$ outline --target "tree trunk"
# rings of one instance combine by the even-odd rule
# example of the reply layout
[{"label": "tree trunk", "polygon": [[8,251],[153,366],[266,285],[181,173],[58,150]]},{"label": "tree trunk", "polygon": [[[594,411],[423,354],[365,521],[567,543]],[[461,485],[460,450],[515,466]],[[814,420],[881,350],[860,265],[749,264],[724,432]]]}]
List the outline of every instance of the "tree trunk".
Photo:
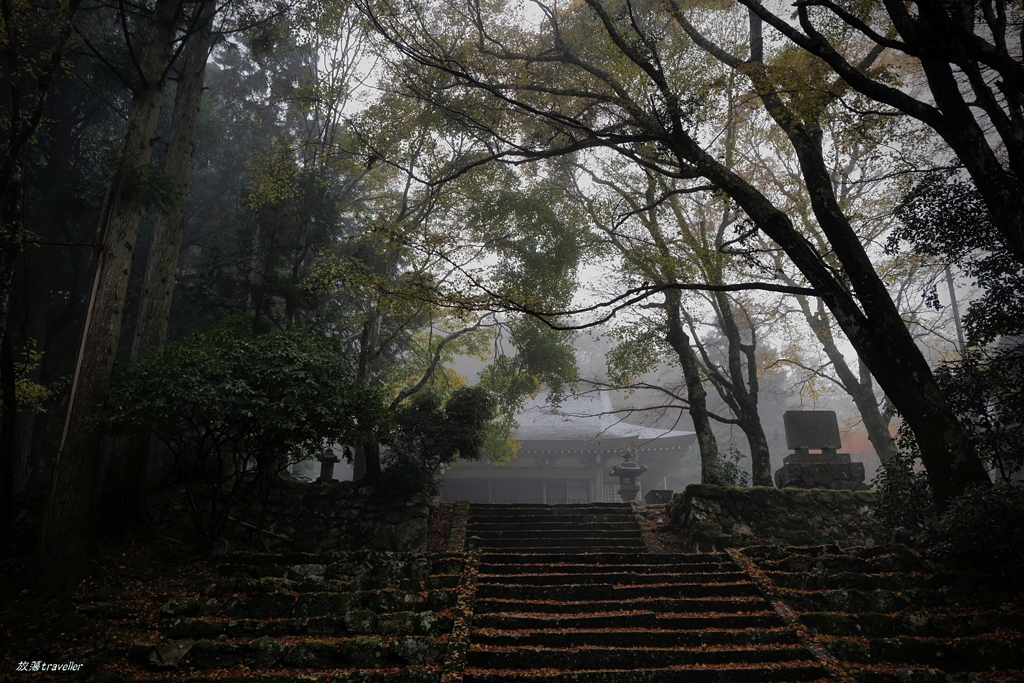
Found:
[{"label": "tree trunk", "polygon": [[797,154],[815,214],[860,301],[860,307],[794,227],[790,219],[747,182],[717,162],[687,135],[678,132],[674,138],[682,158],[696,162],[707,177],[721,185],[769,237],[779,244],[820,295],[880,385],[916,435],[930,484],[939,506],[975,485],[990,486],[990,481],[968,435],[946,401],[927,364],[851,226],[836,202],[830,177],[822,159],[820,136],[798,129],[799,124],[786,111],[777,111],[771,93],[761,95],[770,114],[788,134]]},{"label": "tree trunk", "polygon": [[[700,358],[712,384],[735,416],[735,422],[743,431],[749,446],[751,457],[753,485],[772,487],[770,452],[760,419],[757,405],[758,397],[758,382],[755,352],[756,348],[756,338],[751,330],[752,344],[743,344],[739,329],[735,322],[730,301],[724,293],[715,293],[713,304],[720,328],[727,340],[728,369],[724,373],[712,360],[704,346],[698,341],[696,345],[700,353]],[[694,321],[688,317],[687,321],[694,332]]]},{"label": "tree trunk", "polygon": [[874,395],[870,373],[864,363],[860,363],[860,377],[855,375],[835,343],[827,313],[819,301],[817,313],[813,313],[805,296],[799,296],[797,300],[805,319],[818,340],[834,368],[841,385],[854,402],[861,416],[870,440],[878,457],[883,464],[887,463],[896,453],[895,445],[888,429],[888,420],[883,418]]},{"label": "tree trunk", "polygon": [[891,414],[885,414],[880,410],[874,395],[872,377],[868,368],[864,362],[859,360],[859,368],[860,380],[855,391],[856,395],[851,394],[862,416],[868,436],[882,464],[888,464],[897,454],[898,450],[889,430],[889,423],[891,419]]},{"label": "tree trunk", "polygon": [[[162,354],[170,311],[192,173],[206,65],[213,33],[213,17],[216,7],[214,0],[207,0],[197,7],[194,23],[195,31],[189,38],[183,54],[183,62],[176,94],[165,169],[166,176],[176,189],[176,194],[155,217],[154,234],[143,283],[139,312],[130,357],[131,363],[157,357]],[[150,436],[143,434],[116,440],[111,460],[103,485],[99,503],[100,525],[106,532],[119,533],[140,529],[148,515],[146,499]]]},{"label": "tree trunk", "polygon": [[78,576],[83,569],[92,529],[92,503],[97,476],[100,434],[89,422],[104,399],[119,340],[130,269],[143,205],[144,183],[149,168],[164,89],[166,71],[173,52],[178,0],[158,0],[151,21],[150,36],[142,54],[140,80],[136,86],[119,159],[105,197],[98,229],[101,248],[71,391],[64,431],[52,477],[43,526],[38,571],[39,587],[45,594],[73,596]]},{"label": "tree trunk", "polygon": [[0,343],[0,395],[2,395],[3,416],[0,428],[0,537],[6,537],[12,532],[14,519],[15,465],[15,431],[17,408],[16,386],[14,375],[14,356],[9,332],[4,329]]},{"label": "tree trunk", "polygon": [[721,485],[720,462],[717,440],[712,430],[706,404],[706,392],[704,388],[697,357],[683,328],[680,317],[681,296],[679,290],[669,290],[666,294],[665,308],[668,326],[667,340],[680,360],[686,385],[689,410],[696,434],[701,458],[701,484]]}]

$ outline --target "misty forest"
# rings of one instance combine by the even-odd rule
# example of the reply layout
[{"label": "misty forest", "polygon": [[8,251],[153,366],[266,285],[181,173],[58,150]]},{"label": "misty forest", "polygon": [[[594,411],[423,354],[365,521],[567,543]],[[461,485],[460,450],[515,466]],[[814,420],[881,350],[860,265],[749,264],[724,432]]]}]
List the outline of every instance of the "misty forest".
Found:
[{"label": "misty forest", "polygon": [[[96,0],[0,0],[0,596],[0,681],[245,679],[473,683],[515,681],[1004,681],[1024,679],[1024,419],[1024,5],[1018,0]],[[826,420],[828,438],[797,442],[800,417]]]}]

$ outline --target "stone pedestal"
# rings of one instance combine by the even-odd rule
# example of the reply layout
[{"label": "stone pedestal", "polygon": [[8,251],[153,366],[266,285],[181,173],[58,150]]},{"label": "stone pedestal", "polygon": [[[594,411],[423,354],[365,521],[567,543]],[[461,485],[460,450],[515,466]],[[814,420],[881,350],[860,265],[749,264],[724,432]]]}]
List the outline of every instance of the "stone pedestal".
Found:
[{"label": "stone pedestal", "polygon": [[835,463],[789,463],[785,465],[775,473],[775,483],[778,488],[818,488],[842,490],[863,490],[867,488],[865,484],[865,471],[863,463],[857,462]]}]

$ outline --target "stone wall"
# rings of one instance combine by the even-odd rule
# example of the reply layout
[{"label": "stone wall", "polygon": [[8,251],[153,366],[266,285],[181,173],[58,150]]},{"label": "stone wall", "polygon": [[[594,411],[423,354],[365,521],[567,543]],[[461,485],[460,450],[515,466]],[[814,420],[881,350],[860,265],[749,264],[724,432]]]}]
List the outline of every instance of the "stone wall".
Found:
[{"label": "stone wall", "polygon": [[871,525],[869,513],[876,503],[875,493],[868,491],[848,491],[817,489],[791,489],[724,487],[705,485],[689,485],[684,492],[675,494],[669,509],[672,529],[679,535],[687,551],[699,551],[767,544],[790,545],[814,545],[827,543],[874,546],[881,542],[877,529]]},{"label": "stone wall", "polygon": [[[354,551],[359,550],[426,551],[429,541],[430,523],[436,504],[426,493],[417,492],[405,499],[381,495],[372,488],[351,482],[303,483],[280,480],[270,492],[262,523],[252,514],[232,524],[231,546],[238,547],[255,534],[253,526],[265,530],[262,540],[275,549],[303,550],[316,553],[329,550]],[[151,495],[151,516],[155,525],[165,533],[178,536],[189,533],[187,500],[182,489],[176,488]]]}]

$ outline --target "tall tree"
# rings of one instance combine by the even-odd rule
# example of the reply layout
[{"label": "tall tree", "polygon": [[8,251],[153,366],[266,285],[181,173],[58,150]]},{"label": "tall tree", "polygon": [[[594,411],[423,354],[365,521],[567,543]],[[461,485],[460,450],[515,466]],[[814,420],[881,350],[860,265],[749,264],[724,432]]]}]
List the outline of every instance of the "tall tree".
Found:
[{"label": "tall tree", "polygon": [[6,532],[13,521],[13,497],[20,469],[15,452],[15,433],[18,408],[14,386],[14,352],[8,328],[10,293],[14,273],[25,240],[24,173],[24,152],[32,142],[41,121],[52,85],[64,58],[81,0],[69,0],[35,5],[6,0],[0,2],[0,79],[3,83],[0,129],[3,141],[0,156],[0,333],[2,340],[0,379],[2,386],[3,423],[0,429],[0,531]]},{"label": "tall tree", "polygon": [[[798,25],[756,0],[738,0],[755,15],[829,68],[849,87],[933,128],[963,162],[1007,247],[1019,263],[1024,263],[1024,61],[1024,44],[1020,32],[1024,11],[1019,3],[1002,0],[971,0],[963,2],[928,2],[910,5],[894,0],[853,6],[824,1],[796,4]],[[925,78],[931,98],[917,97],[901,84],[900,76],[862,55],[866,44],[872,56],[888,51],[888,62],[911,63]]]},{"label": "tall tree", "polygon": [[60,67],[73,31],[73,23],[81,1],[70,0],[39,4],[32,4],[3,0],[0,4],[0,48],[4,52],[0,70],[4,84],[2,117],[0,121],[4,139],[0,168],[0,312],[0,329],[6,329],[11,280],[24,238],[23,178],[23,153],[31,143],[41,121],[51,87]]},{"label": "tall tree", "polygon": [[[192,173],[206,66],[213,36],[213,20],[216,9],[215,0],[204,0],[195,6],[189,23],[192,30],[182,54],[164,170],[165,180],[174,190],[158,209],[148,256],[129,361],[136,362],[160,356],[165,342]],[[110,530],[138,526],[147,516],[146,501],[149,443],[149,435],[134,435],[115,442],[99,501],[101,525]]]},{"label": "tall tree", "polygon": [[[446,7],[443,1],[425,7],[398,2],[363,4],[374,25],[408,61],[402,68],[412,73],[425,69],[433,73],[415,81],[421,92],[427,82],[430,98],[451,115],[490,134],[496,157],[525,160],[561,154],[587,147],[607,147],[666,176],[683,179],[704,178],[727,194],[757,227],[780,246],[828,308],[917,437],[930,483],[940,504],[972,485],[987,485],[988,479],[964,428],[955,417],[832,190],[830,176],[822,161],[821,110],[835,104],[837,95],[822,85],[814,70],[781,68],[766,62],[759,23],[753,22],[744,47],[751,59],[737,57],[703,35],[678,6],[672,7],[670,24],[659,9],[628,2],[614,4],[588,0],[585,7],[578,5],[563,10],[540,2],[543,21],[537,26],[513,25],[501,18],[505,5],[474,6],[467,12]],[[770,120],[784,131],[797,154],[816,218],[844,270],[836,272],[797,230],[790,218],[747,178],[719,158],[704,110],[712,105],[697,88],[701,73],[720,75],[716,62],[745,76]],[[523,137],[510,136],[493,121],[496,107],[544,132]],[[734,13],[710,26],[724,26],[732,37],[741,18],[745,28],[748,17]],[[465,17],[456,31],[452,17]]]},{"label": "tall tree", "polygon": [[89,419],[103,402],[118,345],[130,269],[145,196],[144,182],[148,175],[167,73],[173,56],[180,3],[176,0],[157,0],[141,49],[131,48],[139,80],[134,83],[132,104],[118,162],[108,186],[97,232],[100,248],[85,326],[72,386],[64,433],[55,465],[46,508],[39,560],[39,585],[46,592],[70,596],[86,556],[91,529],[99,453],[100,435]]}]

